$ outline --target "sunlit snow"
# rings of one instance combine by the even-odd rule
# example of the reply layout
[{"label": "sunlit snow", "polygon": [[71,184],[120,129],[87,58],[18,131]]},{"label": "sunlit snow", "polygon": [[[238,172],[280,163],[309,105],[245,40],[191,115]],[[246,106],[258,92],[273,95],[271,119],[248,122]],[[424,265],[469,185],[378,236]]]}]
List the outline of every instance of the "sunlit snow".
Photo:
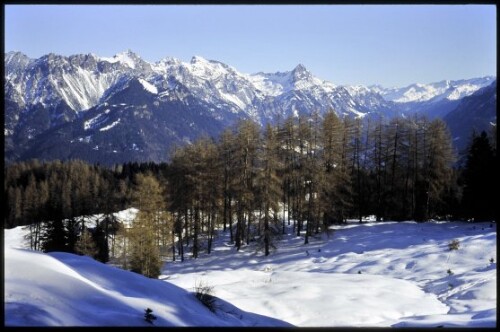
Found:
[{"label": "sunlit snow", "polygon": [[[274,242],[277,248],[267,258],[257,249],[255,241],[237,251],[229,242],[229,235],[219,231],[211,254],[202,253],[198,259],[191,259],[188,253],[184,262],[172,261],[167,258],[159,281],[98,263],[88,258],[60,253],[44,254],[13,248],[27,248],[22,238],[28,231],[20,227],[5,231],[5,321],[7,325],[109,325],[134,326],[149,325],[142,318],[144,308],[151,307],[159,318],[154,325],[237,326],[277,326],[286,322],[298,326],[339,327],[406,327],[410,326],[433,327],[495,327],[496,320],[496,223],[430,222],[426,223],[404,222],[372,222],[332,226],[329,233],[312,237],[309,245],[303,245],[303,237],[296,237],[288,225],[286,235]],[[212,286],[220,308],[215,316],[189,294],[200,281]],[[139,210],[129,209],[116,214],[120,220],[130,224]],[[448,244],[453,238],[461,242],[458,250],[450,251]]]},{"label": "sunlit snow", "polygon": [[104,115],[109,113],[109,110],[106,110],[105,113],[103,114],[102,113],[84,122],[83,126],[85,131],[86,130],[93,129],[97,127],[101,124],[105,122],[107,119],[108,118]]},{"label": "sunlit snow", "polygon": [[487,77],[452,81],[446,80],[434,83],[424,84],[418,83],[410,85],[406,87],[385,89],[379,86],[372,87],[372,90],[381,94],[385,99],[399,103],[428,101],[432,99],[438,100],[442,99],[455,100],[471,95],[481,88],[491,84],[495,78],[488,75]]},{"label": "sunlit snow", "polygon": [[[313,239],[310,245],[303,246],[303,238],[292,236],[290,228],[284,238],[276,242],[277,250],[267,257],[255,252],[255,246],[244,247],[238,252],[228,245],[227,235],[219,239],[219,244],[211,255],[205,255],[195,260],[166,264],[164,272],[172,283],[187,288],[197,280],[203,280],[214,286],[216,295],[243,309],[278,318],[299,326],[448,326],[494,326],[496,322],[496,263],[491,263],[490,259],[496,260],[496,225],[488,223],[471,224],[459,223],[369,222],[362,225],[355,223],[344,226],[334,226],[329,237],[324,236]],[[456,238],[462,243],[458,251],[449,251],[448,242]],[[453,275],[448,275],[447,269],[453,270]]]},{"label": "sunlit snow", "polygon": [[107,57],[100,57],[101,60],[106,61],[112,63],[119,62],[126,65],[134,70],[136,66],[135,61],[133,58],[133,53],[129,51],[125,51],[115,55],[111,58]]},{"label": "sunlit snow", "polygon": [[143,85],[144,89],[153,94],[158,94],[158,91],[156,87],[150,83],[145,80],[141,78],[140,77],[139,82]]},{"label": "sunlit snow", "polygon": [[119,123],[120,123],[120,118],[117,118],[119,119],[110,124],[106,126],[99,129],[99,131],[106,131],[114,127],[115,126]]}]

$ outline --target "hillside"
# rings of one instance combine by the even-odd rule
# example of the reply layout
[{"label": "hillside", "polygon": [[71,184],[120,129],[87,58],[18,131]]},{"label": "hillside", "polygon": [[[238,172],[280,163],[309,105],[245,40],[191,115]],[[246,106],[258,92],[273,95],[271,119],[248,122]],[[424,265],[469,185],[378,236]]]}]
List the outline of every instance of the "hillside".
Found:
[{"label": "hillside", "polygon": [[495,126],[497,121],[496,116],[497,97],[496,95],[497,85],[495,80],[492,84],[477,91],[473,94],[462,99],[456,108],[445,116],[443,120],[446,122],[450,130],[455,145],[459,152],[464,152],[470,142],[473,132],[479,135],[483,130],[489,135],[491,135],[492,127]]},{"label": "hillside", "polygon": [[240,310],[228,303],[215,314],[197,300],[191,290],[184,290],[168,282],[150,279],[141,275],[97,262],[89,257],[57,252],[46,254],[15,247],[23,247],[22,242],[23,230],[19,228],[5,231],[5,326],[132,326],[143,327],[151,325],[144,320],[144,310],[150,307],[157,318],[153,324],[157,326],[290,326],[282,321]]},{"label": "hillside", "polygon": [[[6,231],[6,325],[149,325],[142,318],[143,310],[150,306],[159,317],[154,325],[237,326],[276,326],[288,323],[298,326],[431,327],[492,327],[496,325],[496,223],[430,222],[426,223],[404,222],[365,222],[331,227],[329,236],[316,236],[307,246],[288,229],[288,234],[275,240],[276,250],[266,257],[258,250],[254,241],[237,252],[228,242],[228,234],[219,233],[212,254],[201,254],[199,258],[165,263],[160,280],[147,279],[139,275],[95,262],[88,258],[61,253],[43,254],[9,247],[23,247],[21,227]],[[218,308],[214,316],[189,293],[199,281],[213,286]],[[461,243],[459,249],[450,251],[447,244],[455,238]]]}]

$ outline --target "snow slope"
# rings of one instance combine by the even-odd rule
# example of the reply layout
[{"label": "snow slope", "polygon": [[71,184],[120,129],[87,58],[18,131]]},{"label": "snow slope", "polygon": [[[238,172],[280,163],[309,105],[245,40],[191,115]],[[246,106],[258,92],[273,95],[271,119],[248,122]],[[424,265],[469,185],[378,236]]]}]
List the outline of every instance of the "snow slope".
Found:
[{"label": "snow slope", "polygon": [[[255,241],[238,251],[229,242],[229,235],[220,231],[210,256],[203,252],[197,260],[187,256],[185,261],[166,262],[160,280],[151,280],[136,274],[101,264],[88,258],[62,253],[45,254],[19,249],[27,247],[22,238],[27,231],[19,227],[5,232],[6,259],[5,270],[5,321],[7,325],[149,325],[143,319],[144,308],[151,307],[158,318],[154,325],[253,326],[276,326],[288,323],[298,326],[335,327],[437,327],[495,327],[496,320],[496,223],[431,222],[427,223],[403,222],[363,222],[331,227],[329,235],[314,236],[308,246],[287,227],[287,234],[275,242],[277,249],[267,257],[257,250]],[[198,282],[213,286],[219,309],[215,315],[199,303],[190,292]],[[119,212],[120,219],[129,223],[135,216],[136,209]],[[447,244],[455,238],[461,243],[459,249],[450,251]]]},{"label": "snow slope", "polygon": [[[245,310],[278,318],[299,326],[375,326],[379,327],[396,326],[420,326],[431,327],[442,326],[491,327],[496,325],[496,224],[491,229],[489,223],[472,224],[464,223],[403,223],[386,222],[380,223],[350,224],[346,226],[334,226],[331,236],[313,239],[309,245],[303,245],[303,238],[298,238],[289,233],[276,243],[278,250],[266,258],[251,245],[237,252],[229,246],[227,235],[218,239],[220,244],[211,255],[184,262],[166,263],[164,272],[172,283],[188,289],[196,280],[202,280],[214,286],[215,294]],[[449,251],[448,243],[455,238],[461,242],[458,251]],[[446,273],[449,268],[453,275]],[[492,257],[495,263],[489,263]]]},{"label": "snow slope", "polygon": [[285,322],[240,310],[228,303],[224,303],[215,315],[198,301],[192,293],[162,280],[149,279],[141,275],[97,262],[89,257],[57,252],[47,254],[19,248],[25,247],[23,237],[27,232],[19,227],[11,230],[5,230],[5,326],[150,326],[144,319],[144,310],[149,307],[157,317],[153,324],[157,326],[290,326]]}]

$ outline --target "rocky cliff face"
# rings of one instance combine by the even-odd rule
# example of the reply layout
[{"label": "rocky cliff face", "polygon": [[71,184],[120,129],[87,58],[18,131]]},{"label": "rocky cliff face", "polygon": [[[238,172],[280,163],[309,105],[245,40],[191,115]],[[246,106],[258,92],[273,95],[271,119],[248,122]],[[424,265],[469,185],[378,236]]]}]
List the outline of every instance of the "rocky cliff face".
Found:
[{"label": "rocky cliff face", "polygon": [[[129,50],[109,58],[99,57],[93,54],[65,56],[49,54],[33,60],[18,51],[5,54],[5,158],[7,162],[30,158],[53,159],[78,158],[105,163],[139,160],[163,161],[167,159],[167,151],[171,145],[189,142],[203,134],[215,136],[225,127],[240,119],[251,119],[262,124],[286,117],[333,109],[341,116],[360,117],[390,117],[415,112],[416,106],[407,107],[413,103],[433,102],[439,98],[449,100],[449,96],[456,96],[449,87],[431,98],[420,101],[408,97],[411,89],[394,91],[379,87],[339,86],[316,77],[301,64],[289,72],[245,74],[226,64],[196,56],[187,63],[170,57],[155,63],[148,63]],[[449,83],[458,91],[465,91],[464,96],[488,80],[483,79],[473,83]]]}]

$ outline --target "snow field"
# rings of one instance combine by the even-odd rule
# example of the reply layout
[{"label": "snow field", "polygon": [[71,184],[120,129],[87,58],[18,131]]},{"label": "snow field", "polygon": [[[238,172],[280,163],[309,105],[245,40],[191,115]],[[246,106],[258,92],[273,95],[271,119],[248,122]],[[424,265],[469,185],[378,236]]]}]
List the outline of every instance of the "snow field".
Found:
[{"label": "snow field", "polygon": [[212,271],[205,273],[180,276],[169,281],[187,290],[201,280],[214,287],[215,295],[245,310],[272,317],[277,317],[294,325],[307,327],[356,326],[387,326],[387,322],[397,322],[399,317],[437,313],[446,313],[448,308],[433,296],[424,292],[412,283],[406,281],[383,276],[338,274],[309,272],[270,272],[240,269],[235,271]]},{"label": "snow field", "polygon": [[[227,247],[228,237],[223,235],[218,240],[224,250],[217,250],[196,260],[166,264],[163,273],[169,276],[169,281],[186,289],[192,288],[197,280],[203,280],[214,287],[215,295],[224,299],[244,309],[284,320],[298,326],[452,326],[496,326],[496,264],[489,262],[492,257],[496,263],[496,224],[486,223],[471,224],[454,222],[446,223],[386,222],[382,223],[363,223],[332,227],[333,234],[312,239],[309,245],[303,245],[303,238],[296,237],[290,233],[277,242],[277,250],[266,258],[251,245],[236,253],[232,247]],[[459,239],[460,249],[450,251],[447,244],[454,239]],[[452,276],[447,273],[448,269],[452,271]]]},{"label": "snow field", "polygon": [[[337,327],[437,327],[496,327],[496,223],[431,222],[427,223],[403,222],[366,222],[331,227],[329,235],[316,235],[310,238],[310,244],[304,246],[302,237],[296,237],[288,227],[287,234],[275,240],[276,249],[267,258],[258,250],[255,241],[237,251],[229,242],[229,233],[218,232],[211,255],[203,253],[195,260],[187,254],[184,262],[166,260],[160,280],[152,280],[136,274],[96,262],[89,258],[63,253],[44,254],[15,248],[27,248],[22,238],[27,231],[20,227],[5,231],[5,325],[122,326],[148,326],[143,317],[145,307],[150,307],[158,317],[154,324],[160,326],[283,326],[288,323],[298,326]],[[213,287],[217,309],[215,315],[196,300],[192,293],[200,282]],[[138,209],[129,209],[115,215],[129,224],[135,217]],[[456,238],[460,245],[458,250],[449,250],[448,243]]]}]

